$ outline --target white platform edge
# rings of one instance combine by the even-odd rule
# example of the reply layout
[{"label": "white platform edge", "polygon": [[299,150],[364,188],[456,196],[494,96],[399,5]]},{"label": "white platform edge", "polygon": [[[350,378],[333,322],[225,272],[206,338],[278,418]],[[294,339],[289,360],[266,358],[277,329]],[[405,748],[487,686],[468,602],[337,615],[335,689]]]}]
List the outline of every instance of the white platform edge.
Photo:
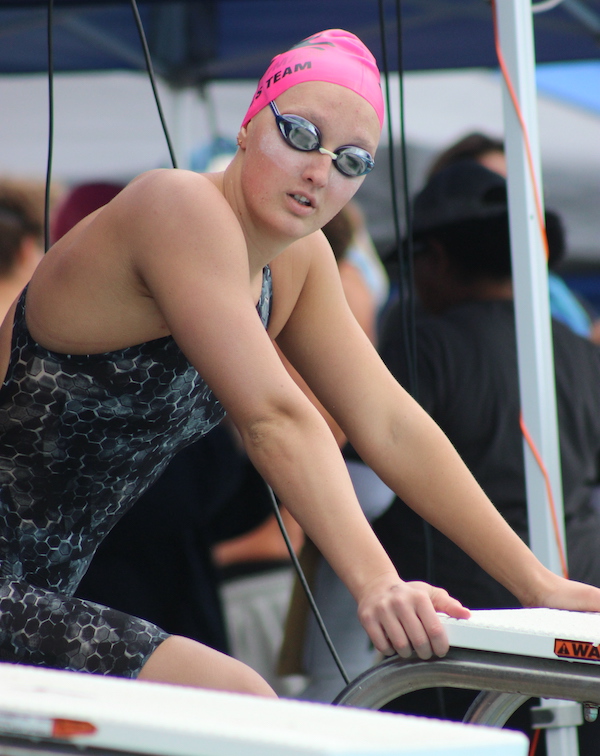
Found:
[{"label": "white platform edge", "polygon": [[521,733],[407,716],[288,700],[261,699],[253,697],[0,663],[0,732],[21,737],[28,735],[49,736],[54,719],[70,719],[93,723],[96,733],[71,738],[72,743],[161,756],[362,756],[480,756],[526,756],[528,741]]},{"label": "white platform edge", "polygon": [[456,647],[569,661],[596,664],[600,664],[600,614],[565,611],[552,609],[473,610],[471,618],[462,620],[440,615],[452,647]]}]

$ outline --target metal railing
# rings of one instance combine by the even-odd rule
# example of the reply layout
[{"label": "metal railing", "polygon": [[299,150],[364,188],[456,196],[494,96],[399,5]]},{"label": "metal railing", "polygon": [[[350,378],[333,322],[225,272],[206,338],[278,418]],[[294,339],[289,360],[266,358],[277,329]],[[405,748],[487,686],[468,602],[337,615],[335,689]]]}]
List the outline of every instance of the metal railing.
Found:
[{"label": "metal railing", "polygon": [[378,710],[396,698],[413,691],[427,688],[446,687],[482,691],[467,712],[464,721],[501,727],[524,702],[533,697],[567,700],[582,703],[588,720],[593,720],[600,701],[600,667],[592,664],[466,649],[452,648],[445,657],[424,661],[414,655],[406,660],[395,656],[366,671],[349,684],[334,700],[333,704]]}]

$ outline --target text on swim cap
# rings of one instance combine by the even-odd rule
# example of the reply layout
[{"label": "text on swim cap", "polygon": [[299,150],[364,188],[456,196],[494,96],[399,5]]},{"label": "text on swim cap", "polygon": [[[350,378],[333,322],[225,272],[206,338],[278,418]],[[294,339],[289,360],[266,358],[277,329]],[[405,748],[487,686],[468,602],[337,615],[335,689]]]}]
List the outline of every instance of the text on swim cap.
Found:
[{"label": "text on swim cap", "polygon": [[276,83],[285,77],[299,71],[312,68],[311,61],[307,61],[303,63],[296,63],[294,66],[293,71],[291,66],[287,66],[283,69],[278,71],[269,78],[264,80],[255,93],[254,99],[257,99],[262,93],[264,86],[267,90],[272,84]]}]

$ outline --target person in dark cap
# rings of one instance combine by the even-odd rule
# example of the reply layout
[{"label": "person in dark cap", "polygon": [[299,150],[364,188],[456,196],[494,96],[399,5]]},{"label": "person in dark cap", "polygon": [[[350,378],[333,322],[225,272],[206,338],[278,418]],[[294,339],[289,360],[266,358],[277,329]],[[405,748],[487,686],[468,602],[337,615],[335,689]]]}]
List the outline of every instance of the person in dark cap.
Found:
[{"label": "person in dark cap", "polygon": [[[526,543],[528,532],[523,446],[519,422],[520,401],[505,178],[471,160],[448,166],[432,177],[414,201],[415,281],[422,308],[416,324],[418,400],[449,437],[472,473],[506,520]],[[593,491],[600,478],[600,352],[597,346],[554,319],[552,323],[567,548],[570,577],[593,585],[600,586],[600,517],[593,504]],[[430,529],[430,551],[422,521],[398,498],[373,526],[398,570],[405,578],[434,580],[472,609],[518,607],[513,597],[436,529]],[[439,709],[437,696],[431,691],[397,700],[395,710],[461,719],[474,694],[454,690],[444,693],[446,710]],[[401,384],[408,385],[408,369],[396,305],[391,309],[382,329],[379,353]],[[580,732],[582,754],[599,753],[597,730],[587,725]],[[546,214],[556,248],[562,241],[562,223],[555,213]]]},{"label": "person in dark cap", "polygon": [[[578,334],[589,338],[596,343],[600,343],[600,320],[597,312],[591,303],[579,294],[572,291],[557,271],[558,271],[567,251],[562,226],[554,213],[545,218],[549,249],[548,270],[548,279],[550,310],[553,317],[567,325]],[[507,172],[507,163],[502,140],[481,132],[471,132],[450,145],[433,160],[426,174],[427,180],[440,171],[450,165],[467,160],[474,161],[506,178]]]}]

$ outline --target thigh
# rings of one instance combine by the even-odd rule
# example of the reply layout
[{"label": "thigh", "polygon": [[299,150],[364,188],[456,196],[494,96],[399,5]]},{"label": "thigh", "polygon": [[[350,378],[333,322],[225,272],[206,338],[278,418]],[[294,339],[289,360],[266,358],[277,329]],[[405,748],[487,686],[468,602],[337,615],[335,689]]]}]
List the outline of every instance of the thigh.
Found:
[{"label": "thigh", "polygon": [[151,623],[95,603],[45,590],[19,580],[9,580],[0,585],[0,661],[133,678],[137,676],[148,658],[169,635]]},{"label": "thigh", "polygon": [[247,665],[220,652],[188,638],[172,635],[152,654],[141,671],[137,679],[158,682],[272,697],[276,695],[270,686],[257,672]]}]

